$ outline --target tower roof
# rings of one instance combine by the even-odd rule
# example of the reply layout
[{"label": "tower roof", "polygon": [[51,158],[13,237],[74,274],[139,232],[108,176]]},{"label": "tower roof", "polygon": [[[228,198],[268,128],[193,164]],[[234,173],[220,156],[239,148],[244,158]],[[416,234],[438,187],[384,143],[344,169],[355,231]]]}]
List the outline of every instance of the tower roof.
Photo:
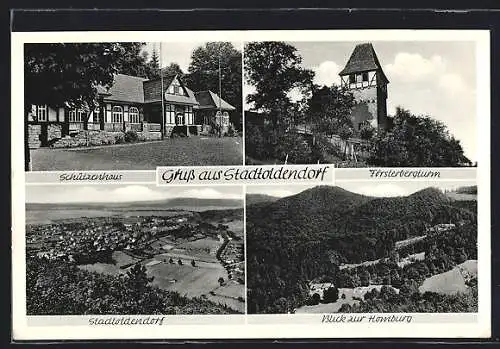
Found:
[{"label": "tower roof", "polygon": [[375,51],[371,43],[364,43],[356,45],[346,65],[343,70],[338,74],[341,76],[348,75],[354,73],[359,73],[367,71],[371,71],[375,70],[380,72],[387,83],[389,82],[383,71]]}]

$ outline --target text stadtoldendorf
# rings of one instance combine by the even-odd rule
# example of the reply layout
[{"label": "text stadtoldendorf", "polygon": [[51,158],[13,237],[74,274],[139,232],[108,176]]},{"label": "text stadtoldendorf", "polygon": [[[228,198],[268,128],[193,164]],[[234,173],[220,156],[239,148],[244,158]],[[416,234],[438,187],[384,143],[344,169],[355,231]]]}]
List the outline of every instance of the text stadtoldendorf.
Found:
[{"label": "text stadtoldendorf", "polygon": [[163,172],[160,179],[165,183],[169,184],[175,182],[181,182],[188,183],[195,180],[202,181],[235,181],[258,180],[306,180],[323,181],[329,166],[325,166],[318,168],[312,168],[307,166],[300,168],[288,168],[285,166],[268,168],[264,167],[258,167],[250,169],[243,167],[233,167],[222,170],[220,169],[207,170],[183,169],[168,169]]}]

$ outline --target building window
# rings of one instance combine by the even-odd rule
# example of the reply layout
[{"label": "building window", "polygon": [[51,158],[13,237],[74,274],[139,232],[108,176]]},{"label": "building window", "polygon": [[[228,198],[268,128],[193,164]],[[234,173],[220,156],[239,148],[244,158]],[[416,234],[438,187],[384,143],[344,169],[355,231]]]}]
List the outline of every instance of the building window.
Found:
[{"label": "building window", "polygon": [[131,107],[129,110],[129,123],[135,124],[139,124],[140,122],[139,112],[138,108],[134,107]]},{"label": "building window", "polygon": [[100,121],[100,109],[98,106],[93,112],[93,122],[95,123],[99,123]]},{"label": "building window", "polygon": [[78,110],[74,109],[69,111],[69,122],[75,123],[79,123],[83,122],[84,118],[84,111],[83,111],[79,109]]},{"label": "building window", "polygon": [[48,110],[47,105],[37,105],[36,108],[36,116],[38,121],[48,121]]},{"label": "building window", "polygon": [[193,110],[192,106],[185,106],[185,112],[187,123],[188,124],[194,124],[194,121]]},{"label": "building window", "polygon": [[114,108],[113,106],[112,113],[111,122],[114,123],[122,123],[123,121],[123,108],[120,106],[115,106]]},{"label": "building window", "polygon": [[363,82],[368,82],[368,72],[364,72],[363,74],[362,72],[362,78]]},{"label": "building window", "polygon": [[349,83],[351,84],[355,83],[355,76],[354,74],[350,74],[349,77]]},{"label": "building window", "polygon": [[169,94],[178,95],[184,96],[185,94],[183,89],[179,82],[176,80],[174,80],[170,86],[168,90],[168,92]]},{"label": "building window", "polygon": [[165,107],[166,120],[166,124],[175,124],[175,105],[171,104],[166,104]]}]

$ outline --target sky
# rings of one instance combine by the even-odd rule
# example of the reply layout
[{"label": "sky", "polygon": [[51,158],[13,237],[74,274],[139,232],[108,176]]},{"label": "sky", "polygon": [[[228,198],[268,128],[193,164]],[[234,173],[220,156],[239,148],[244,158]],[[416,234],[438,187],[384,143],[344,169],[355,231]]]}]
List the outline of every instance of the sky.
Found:
[{"label": "sky", "polygon": [[222,199],[243,199],[243,192],[241,186],[193,186],[157,187],[156,185],[95,185],[91,186],[83,185],[59,185],[55,186],[31,185],[26,187],[26,203],[95,203],[106,202],[111,203],[147,201],[152,201],[179,198]]},{"label": "sky", "polygon": [[[197,47],[204,46],[206,42],[197,42],[192,41],[188,42],[165,42],[161,43],[162,51],[161,59],[163,67],[170,65],[172,63],[176,63],[180,66],[184,73],[187,73],[188,69],[191,59],[191,54]],[[160,50],[160,43],[147,43],[144,49],[145,51],[149,52],[149,58],[151,55],[153,50],[156,50],[159,54]],[[242,51],[242,42],[231,42],[237,50]]]},{"label": "sky", "polygon": [[[429,181],[388,181],[380,182],[354,181],[352,182],[336,183],[336,185],[344,189],[352,192],[369,196],[380,197],[406,196],[423,189],[430,187],[436,187],[442,190],[455,189],[459,187],[476,185],[476,181],[452,181],[448,182],[444,181],[429,183]],[[265,185],[247,186],[247,194],[264,194],[277,197],[284,197],[296,194],[308,189],[317,186],[315,185]]]},{"label": "sky", "polygon": [[[415,114],[428,115],[446,124],[451,134],[460,141],[467,157],[473,161],[477,161],[476,69],[475,42],[395,42],[382,42],[372,41],[373,45],[383,69],[389,80],[387,105],[389,115],[393,115],[397,106],[402,106]],[[356,44],[362,42],[290,42],[298,51],[302,58],[302,66],[315,72],[315,83],[322,85],[340,84],[338,73],[346,64]],[[245,85],[244,94],[254,92],[251,86]],[[298,99],[298,93],[294,90],[291,94],[292,99]],[[245,109],[252,107],[245,103]]]}]

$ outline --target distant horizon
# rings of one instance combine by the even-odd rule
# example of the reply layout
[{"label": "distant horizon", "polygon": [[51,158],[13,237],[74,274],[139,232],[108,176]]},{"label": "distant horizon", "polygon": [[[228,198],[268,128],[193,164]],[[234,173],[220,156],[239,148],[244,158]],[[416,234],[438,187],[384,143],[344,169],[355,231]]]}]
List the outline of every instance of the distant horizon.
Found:
[{"label": "distant horizon", "polygon": [[243,199],[235,198],[201,198],[185,197],[179,196],[181,197],[176,197],[163,199],[145,200],[123,201],[118,202],[116,201],[80,201],[55,202],[36,202],[34,201],[30,202],[26,202],[26,204],[47,205],[97,205],[114,204],[112,205],[128,204],[139,203],[137,204],[158,203],[163,201],[166,202],[182,199],[197,200],[204,200],[233,201],[243,201]]},{"label": "distant horizon", "polygon": [[[246,195],[265,195],[277,198],[283,198],[292,196],[313,188],[321,186],[332,187],[337,187],[357,194],[374,197],[401,197],[408,196],[425,189],[432,188],[438,189],[444,193],[445,190],[455,190],[461,187],[477,186],[477,183],[470,181],[460,181],[460,185],[456,182],[450,181],[451,182],[437,183],[430,185],[426,182],[392,182],[367,185],[367,182],[363,182],[361,186],[358,184],[346,183],[334,185],[311,185],[283,186],[260,186],[255,189],[261,189],[266,188],[265,191],[253,191],[253,187],[249,192],[247,187]],[[300,190],[290,190],[294,187],[300,187]],[[411,188],[404,188],[404,184],[408,187],[409,183]]]},{"label": "distant horizon", "polygon": [[53,186],[35,185],[26,187],[26,198],[25,202],[29,204],[120,204],[135,203],[158,202],[176,199],[219,200],[238,200],[243,201],[243,191],[241,187],[237,186],[221,186],[217,187],[213,186],[195,187],[159,187],[155,185],[123,185],[75,186],[69,185]]}]

